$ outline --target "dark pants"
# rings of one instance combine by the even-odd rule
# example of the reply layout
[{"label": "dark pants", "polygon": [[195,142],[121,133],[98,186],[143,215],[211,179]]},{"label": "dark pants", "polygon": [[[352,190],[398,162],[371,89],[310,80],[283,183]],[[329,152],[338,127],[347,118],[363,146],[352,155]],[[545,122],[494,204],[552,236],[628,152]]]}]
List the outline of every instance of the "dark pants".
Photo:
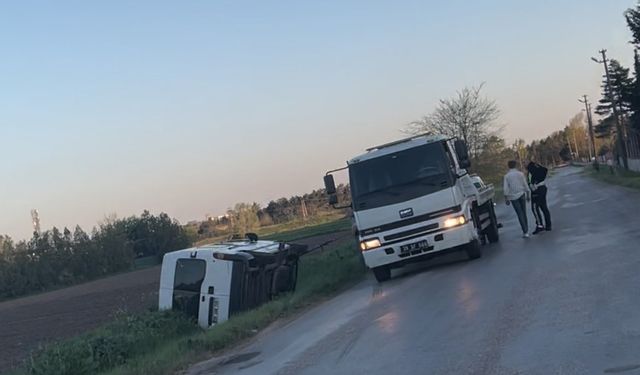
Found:
[{"label": "dark pants", "polygon": [[524,193],[519,199],[510,201],[515,211],[522,229],[523,233],[528,233],[528,222],[526,212],[526,199]]},{"label": "dark pants", "polygon": [[[532,194],[531,207],[538,227],[544,227],[548,230],[551,230],[551,219],[549,209],[548,209],[546,196],[547,196],[547,186],[539,186]],[[544,215],[544,221],[542,220]]]}]

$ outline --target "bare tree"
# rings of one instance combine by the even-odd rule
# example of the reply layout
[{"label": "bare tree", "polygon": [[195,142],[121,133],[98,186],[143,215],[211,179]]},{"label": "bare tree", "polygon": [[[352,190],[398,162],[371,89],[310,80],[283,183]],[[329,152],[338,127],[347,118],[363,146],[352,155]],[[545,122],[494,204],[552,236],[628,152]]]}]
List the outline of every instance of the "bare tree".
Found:
[{"label": "bare tree", "polygon": [[517,159],[515,160],[519,163],[521,170],[524,170],[525,166],[526,165],[525,160],[527,156],[526,143],[524,139],[518,138],[513,142],[512,149]]},{"label": "bare tree", "polygon": [[577,158],[583,158],[588,156],[590,147],[588,143],[588,134],[584,119],[585,118],[584,113],[580,112],[571,118],[568,125],[565,129],[565,135],[566,141],[575,154]]},{"label": "bare tree", "polygon": [[475,87],[466,87],[462,90],[457,92],[457,96],[449,99],[441,99],[435,110],[430,114],[417,121],[410,123],[404,130],[412,135],[426,132],[461,138],[467,142],[471,156],[475,157],[480,153],[490,137],[498,135],[502,129],[496,122],[501,112],[494,101],[480,95],[484,84]]}]

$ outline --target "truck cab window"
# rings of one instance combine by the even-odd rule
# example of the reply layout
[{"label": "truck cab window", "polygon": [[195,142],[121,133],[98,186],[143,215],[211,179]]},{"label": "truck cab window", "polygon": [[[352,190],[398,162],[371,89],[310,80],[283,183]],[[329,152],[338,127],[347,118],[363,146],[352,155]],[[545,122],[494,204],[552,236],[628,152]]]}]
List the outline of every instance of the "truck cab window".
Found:
[{"label": "truck cab window", "polygon": [[188,315],[197,319],[199,310],[199,304],[201,287],[205,276],[206,266],[206,262],[201,259],[179,259],[176,263],[174,280],[173,303],[174,309],[182,311]]},{"label": "truck cab window", "polygon": [[438,142],[400,151],[373,159],[365,160],[353,165],[349,168],[354,210],[365,210],[404,201],[428,194],[451,186],[452,180],[449,158],[446,154],[444,145]]}]

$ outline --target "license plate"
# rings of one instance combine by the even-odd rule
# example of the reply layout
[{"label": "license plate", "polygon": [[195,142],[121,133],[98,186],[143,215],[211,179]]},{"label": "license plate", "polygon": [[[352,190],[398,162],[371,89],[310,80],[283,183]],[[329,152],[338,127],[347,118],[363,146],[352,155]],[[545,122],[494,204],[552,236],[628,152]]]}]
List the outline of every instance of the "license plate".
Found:
[{"label": "license plate", "polygon": [[403,253],[410,252],[415,250],[424,249],[428,247],[428,242],[425,240],[421,240],[421,241],[409,244],[403,245],[400,248],[401,253]]}]

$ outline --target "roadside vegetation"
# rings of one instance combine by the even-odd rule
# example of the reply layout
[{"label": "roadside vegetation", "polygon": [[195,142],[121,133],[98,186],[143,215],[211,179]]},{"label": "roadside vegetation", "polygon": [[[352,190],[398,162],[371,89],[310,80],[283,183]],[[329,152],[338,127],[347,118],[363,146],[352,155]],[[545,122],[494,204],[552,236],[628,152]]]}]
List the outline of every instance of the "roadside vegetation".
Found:
[{"label": "roadside vegetation", "polygon": [[604,182],[640,190],[640,173],[630,171],[626,171],[620,168],[611,168],[605,165],[601,165],[598,171],[591,166],[585,168],[586,173],[591,177]]},{"label": "roadside vegetation", "polygon": [[[266,239],[284,241],[290,241],[297,240],[312,236],[330,233],[343,230],[350,229],[350,220],[346,218],[342,211],[336,211],[332,213],[310,218],[305,220],[297,219],[293,221],[285,223],[271,225],[253,230],[261,239]],[[229,235],[221,235],[221,236],[205,238],[195,243],[195,245],[200,246],[207,244],[220,242],[228,239]]]},{"label": "roadside vegetation", "polygon": [[0,299],[8,299],[92,280],[101,277],[133,269],[135,265],[135,259],[141,257],[151,257],[159,260],[164,253],[189,246],[189,240],[183,228],[174,220],[164,213],[155,216],[146,211],[140,216],[133,216],[122,219],[108,219],[88,233],[77,225],[73,232],[66,228],[61,231],[56,228],[39,233],[35,232],[30,240],[15,243],[10,237],[0,236]]},{"label": "roadside vegetation", "polygon": [[[234,234],[243,234],[251,231],[262,236],[333,221],[347,215],[347,210],[337,210],[329,205],[324,189],[319,189],[306,194],[270,201],[264,208],[256,203],[238,203],[221,216],[210,216],[204,221],[185,224],[185,229],[194,243],[198,245],[221,241]],[[345,202],[350,200],[348,185],[339,185],[338,192],[340,199]]]},{"label": "roadside vegetation", "polygon": [[[329,206],[321,190],[300,197],[284,198],[271,202],[262,210],[258,204],[239,204],[220,219],[184,226],[164,213],[153,215],[146,210],[139,216],[133,216],[120,219],[115,217],[107,218],[87,234],[79,225],[72,230],[65,227],[61,230],[55,227],[50,230],[34,232],[31,239],[17,242],[7,236],[0,235],[0,301],[57,289],[120,273],[159,265],[163,255],[168,252],[227,239],[232,234],[243,234],[247,232],[255,232],[262,237],[288,241],[350,228],[349,220],[342,220],[346,212],[335,210]],[[341,186],[342,195],[348,195],[348,188]],[[204,231],[198,235],[198,227]],[[214,232],[218,237],[209,237]]]},{"label": "roadside vegetation", "polygon": [[352,224],[351,219],[344,217],[339,218],[313,225],[306,224],[308,225],[294,229],[278,232],[273,232],[265,236],[264,238],[278,241],[288,242],[292,242],[310,237],[334,233],[343,231],[350,230]]},{"label": "roadside vegetation", "polygon": [[226,322],[207,330],[199,329],[195,323],[174,312],[149,312],[141,314],[119,316],[116,320],[95,330],[72,339],[49,345],[33,354],[21,369],[14,371],[13,375],[109,374],[113,375],[146,374],[171,374],[193,363],[207,358],[219,351],[226,349],[254,335],[277,319],[289,316],[333,294],[364,276],[364,270],[360,257],[353,244],[329,247],[323,251],[306,255],[301,260],[297,290],[293,293],[282,296],[254,310],[237,315]]}]

